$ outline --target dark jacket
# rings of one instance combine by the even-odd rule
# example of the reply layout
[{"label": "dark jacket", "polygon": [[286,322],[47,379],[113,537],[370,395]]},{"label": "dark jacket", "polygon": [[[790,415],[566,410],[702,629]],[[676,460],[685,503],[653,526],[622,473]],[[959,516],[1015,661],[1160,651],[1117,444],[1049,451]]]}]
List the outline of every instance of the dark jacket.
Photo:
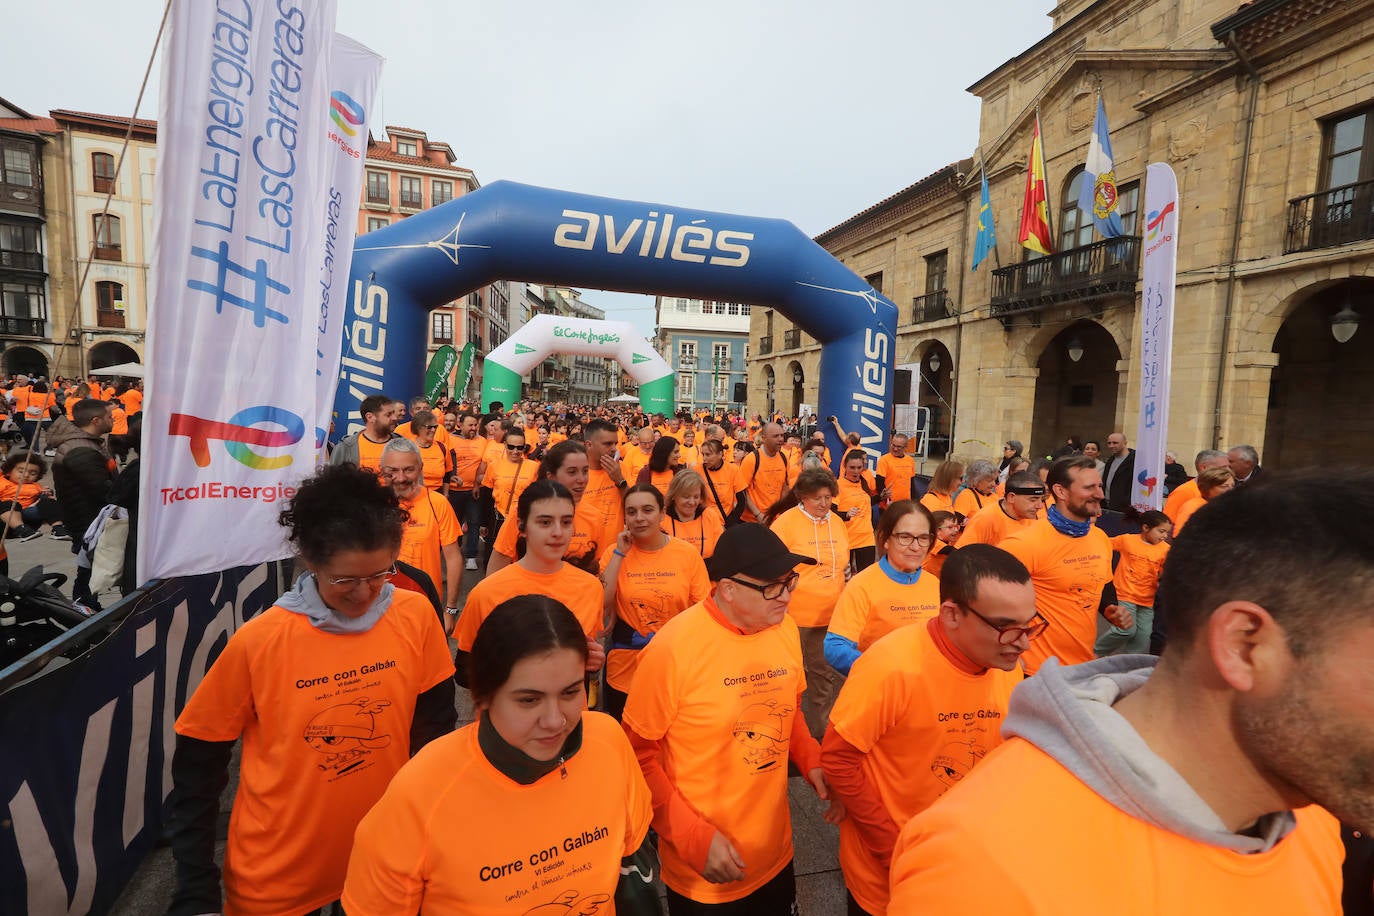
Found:
[{"label": "dark jacket", "polygon": [[1106,491],[1106,508],[1122,512],[1131,505],[1132,479],[1134,475],[1135,449],[1128,449],[1127,454],[1121,458],[1112,455],[1106,460],[1102,475],[1105,489],[1107,479],[1114,465],[1121,465],[1112,480],[1110,489]]},{"label": "dark jacket", "polygon": [[47,435],[47,445],[55,451],[52,467],[53,483],[63,523],[75,544],[79,543],[91,523],[107,503],[108,492],[112,477],[111,461],[102,438],[88,433],[73,424],[64,417],[53,423]]}]

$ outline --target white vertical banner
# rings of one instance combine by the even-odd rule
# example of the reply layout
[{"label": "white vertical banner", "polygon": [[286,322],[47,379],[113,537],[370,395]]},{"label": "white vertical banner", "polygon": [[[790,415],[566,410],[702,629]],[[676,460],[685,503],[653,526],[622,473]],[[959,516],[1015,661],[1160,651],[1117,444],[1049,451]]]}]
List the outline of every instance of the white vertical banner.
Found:
[{"label": "white vertical banner", "polygon": [[317,459],[323,461],[325,439],[329,431],[341,360],[343,325],[346,313],[350,269],[357,226],[357,204],[361,193],[370,121],[384,58],[351,38],[335,34],[330,69],[331,85],[326,133],[330,149],[330,182],[324,219],[324,239],[319,278],[318,346],[316,352],[316,399],[314,424]]},{"label": "white vertical banner", "polygon": [[1163,503],[1164,463],[1168,426],[1174,302],[1175,298],[1179,203],[1176,176],[1168,164],[1152,163],[1147,168],[1145,194],[1145,224],[1142,278],[1141,322],[1137,353],[1140,369],[1139,423],[1136,434],[1135,478],[1132,482],[1132,504],[1143,509],[1160,509]]},{"label": "white vertical banner", "polygon": [[288,556],[284,531],[275,523],[281,502],[314,467],[320,274],[334,149],[327,139],[331,90],[329,74],[336,10],[335,0],[172,0],[161,82],[152,290],[148,336],[138,580],[209,572]]}]

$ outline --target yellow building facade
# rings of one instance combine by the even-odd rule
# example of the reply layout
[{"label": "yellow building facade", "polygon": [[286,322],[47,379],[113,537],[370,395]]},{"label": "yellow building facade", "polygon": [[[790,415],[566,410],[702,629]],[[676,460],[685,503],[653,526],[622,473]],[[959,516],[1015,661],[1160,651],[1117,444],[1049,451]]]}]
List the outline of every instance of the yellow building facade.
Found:
[{"label": "yellow building facade", "polygon": [[[1100,441],[1118,429],[1132,439],[1138,420],[1138,300],[1145,168],[1164,161],[1177,173],[1181,208],[1168,446],[1185,458],[1205,447],[1253,444],[1271,468],[1358,461],[1374,446],[1374,416],[1362,397],[1374,366],[1374,314],[1374,135],[1374,3],[1325,0],[1257,0],[1238,11],[1230,0],[1075,0],[1055,9],[1051,34],[969,87],[981,101],[980,131],[973,154],[820,235],[817,240],[901,308],[896,363],[914,371],[913,401],[931,408],[932,454],[994,455],[1006,439],[1024,440],[1030,453],[1045,454],[1071,435]],[[758,307],[751,328],[750,413],[793,413],[792,403],[813,403],[819,349],[780,315]],[[1075,205],[1099,94],[1106,107],[1127,239],[1108,242],[1085,224]],[[1039,112],[1056,254],[1033,261],[1017,242],[1029,147]],[[984,170],[998,239],[996,254],[970,272]]]}]

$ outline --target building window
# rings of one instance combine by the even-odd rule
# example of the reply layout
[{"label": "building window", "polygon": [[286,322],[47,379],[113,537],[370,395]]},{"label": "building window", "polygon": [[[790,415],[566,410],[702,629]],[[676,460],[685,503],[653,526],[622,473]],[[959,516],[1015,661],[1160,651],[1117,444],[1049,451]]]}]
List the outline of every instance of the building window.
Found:
[{"label": "building window", "polygon": [[1118,214],[1120,218],[1124,236],[1132,236],[1137,234],[1137,220],[1140,198],[1140,184],[1138,180],[1118,186]]},{"label": "building window", "polygon": [[925,257],[926,269],[926,294],[947,290],[947,268],[948,260],[947,251],[941,251]]},{"label": "building window", "polygon": [[121,221],[118,216],[103,214],[94,214],[93,219],[93,227],[95,242],[93,257],[101,260],[122,261]]},{"label": "building window", "polygon": [[372,232],[389,226],[389,219],[382,217],[373,217],[369,216],[367,220],[367,232]]},{"label": "building window", "polygon": [[1082,185],[1086,178],[1085,170],[1080,165],[1073,173],[1064,186],[1059,217],[1059,233],[1058,250],[1062,252],[1091,244],[1093,240],[1094,224],[1092,218],[1085,218],[1085,214],[1078,208],[1078,200]]},{"label": "building window", "polygon": [[405,176],[400,176],[400,206],[406,208],[419,209],[423,207],[422,181],[419,177]]},{"label": "building window", "polygon": [[677,298],[675,305],[675,310],[679,313],[686,313],[688,310],[688,300],[684,298]]},{"label": "building window", "polygon": [[685,401],[693,401],[695,398],[695,386],[696,378],[695,373],[684,373],[679,375],[679,380],[678,395],[680,400]]},{"label": "building window", "polygon": [[730,389],[731,381],[729,377],[725,375],[721,375],[714,380],[714,401],[719,402],[727,402],[731,400],[730,395]]},{"label": "building window", "polygon": [[697,353],[697,345],[695,341],[687,340],[679,341],[678,349],[679,361],[679,367],[695,369]]},{"label": "building window", "polygon": [[431,313],[432,335],[434,343],[453,344],[453,334],[454,326],[452,314],[439,312]]},{"label": "building window", "polygon": [[418,157],[418,146],[416,140],[397,139],[397,151],[399,155],[414,157]]},{"label": "building window", "polygon": [[1328,122],[1325,126],[1322,190],[1330,190],[1374,178],[1374,129],[1374,107],[1368,107]]},{"label": "building window", "polygon": [[44,327],[46,312],[43,287],[39,284],[0,282],[0,333],[40,337],[45,336]]},{"label": "building window", "polygon": [[750,316],[751,312],[751,306],[747,303],[740,303],[740,314],[745,317]]},{"label": "building window", "polygon": [[453,182],[447,181],[433,180],[431,186],[432,205],[436,207],[453,199]]},{"label": "building window", "polygon": [[865,277],[865,282],[877,292],[881,294],[883,291],[883,273],[880,271]]},{"label": "building window", "polygon": [[114,188],[115,170],[115,160],[113,155],[105,152],[94,152],[92,156],[92,180],[93,190],[97,193],[108,193]]},{"label": "building window", "polygon": [[0,183],[32,188],[37,184],[33,153],[29,148],[13,145],[4,145],[3,157],[0,161]]},{"label": "building window", "polygon": [[43,257],[41,247],[41,236],[38,226],[24,223],[0,223],[0,267],[23,270],[43,271]]},{"label": "building window", "polygon": [[96,283],[97,325],[103,328],[125,328],[125,313],[124,290],[123,286],[115,282],[103,281]]},{"label": "building window", "polygon": [[375,204],[390,204],[388,177],[386,173],[369,171],[367,175],[367,202]]},{"label": "building window", "polygon": [[730,345],[727,343],[714,343],[712,355],[712,368],[724,372],[729,371],[731,365],[730,354]]}]

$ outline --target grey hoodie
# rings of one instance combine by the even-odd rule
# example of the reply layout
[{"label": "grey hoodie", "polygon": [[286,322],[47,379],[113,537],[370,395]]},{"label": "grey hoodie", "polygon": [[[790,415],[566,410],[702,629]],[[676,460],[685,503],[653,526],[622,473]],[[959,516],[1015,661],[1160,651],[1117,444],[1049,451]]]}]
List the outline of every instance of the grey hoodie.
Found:
[{"label": "grey hoodie", "polygon": [[1266,815],[1255,825],[1253,836],[1233,833],[1175,769],[1154,753],[1126,719],[1111,707],[1116,701],[1144,685],[1158,659],[1144,655],[1112,656],[1067,668],[1052,657],[1014,691],[1002,731],[1004,737],[1019,736],[1054,758],[1105,800],[1128,815],[1164,830],[1214,846],[1243,853],[1266,852],[1293,828],[1296,820],[1289,810]]},{"label": "grey hoodie", "polygon": [[309,572],[299,575],[292,588],[278,599],[277,606],[306,617],[314,627],[324,632],[342,635],[357,634],[369,631],[382,617],[388,609],[395,591],[395,586],[390,583],[384,585],[373,603],[364,614],[356,618],[349,618],[338,615],[324,603],[319,594],[314,574]]}]

